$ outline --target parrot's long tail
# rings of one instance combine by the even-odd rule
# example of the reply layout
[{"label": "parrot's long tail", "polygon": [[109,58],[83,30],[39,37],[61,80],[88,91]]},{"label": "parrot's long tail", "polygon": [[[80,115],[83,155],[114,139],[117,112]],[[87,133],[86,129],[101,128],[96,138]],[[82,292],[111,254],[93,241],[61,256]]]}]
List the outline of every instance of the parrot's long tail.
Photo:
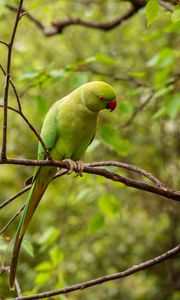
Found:
[{"label": "parrot's long tail", "polygon": [[52,174],[52,170],[49,172],[46,171],[46,177],[41,175],[45,175],[42,169],[40,168],[35,180],[32,186],[28,195],[24,210],[19,222],[18,227],[16,232],[14,245],[10,268],[9,283],[10,290],[14,290],[15,277],[16,273],[18,258],[21,245],[24,235],[37,207],[39,202],[41,199],[47,187],[52,176],[49,176]]}]

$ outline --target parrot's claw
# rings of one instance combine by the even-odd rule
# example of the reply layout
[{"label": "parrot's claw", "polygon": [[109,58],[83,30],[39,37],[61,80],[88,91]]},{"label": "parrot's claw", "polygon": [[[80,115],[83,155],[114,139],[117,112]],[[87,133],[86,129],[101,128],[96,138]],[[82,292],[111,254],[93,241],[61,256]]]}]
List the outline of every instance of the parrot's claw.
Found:
[{"label": "parrot's claw", "polygon": [[78,175],[82,177],[82,173],[84,169],[84,165],[82,161],[74,161],[70,159],[64,159],[63,161],[68,163],[69,167],[67,174],[70,175],[74,170],[77,174],[77,177]]},{"label": "parrot's claw", "polygon": [[84,169],[84,165],[82,161],[76,161],[76,165],[77,167],[76,171],[77,175],[78,176],[82,177],[83,176],[82,173]]},{"label": "parrot's claw", "polygon": [[74,171],[77,169],[77,165],[76,165],[75,161],[74,161],[70,159],[64,159],[63,161],[67,163],[68,163],[69,167],[67,174],[69,175]]}]

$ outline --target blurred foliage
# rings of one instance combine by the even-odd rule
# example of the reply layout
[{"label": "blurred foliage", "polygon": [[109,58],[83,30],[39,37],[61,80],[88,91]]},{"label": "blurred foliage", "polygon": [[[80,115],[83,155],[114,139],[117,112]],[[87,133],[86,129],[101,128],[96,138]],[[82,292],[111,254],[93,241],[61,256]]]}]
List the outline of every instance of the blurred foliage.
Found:
[{"label": "blurred foliage", "polygon": [[[109,32],[104,32],[79,26],[67,27],[62,34],[50,38],[44,37],[37,27],[25,16],[20,21],[14,46],[12,62],[12,78],[21,97],[23,111],[39,132],[45,115],[52,103],[85,82],[96,80],[108,81],[116,90],[118,97],[118,107],[114,113],[103,112],[100,117],[96,138],[83,160],[87,162],[106,160],[116,160],[134,164],[151,172],[169,187],[178,189],[180,162],[178,158],[180,153],[180,134],[179,130],[180,96],[179,64],[180,60],[179,43],[179,5],[175,6],[174,13],[165,11],[163,7],[158,6],[158,16],[153,5],[158,1],[150,0],[148,5],[120,26]],[[179,208],[177,203],[152,194],[126,187],[97,176],[85,175],[81,178],[76,178],[72,175],[57,179],[51,183],[41,202],[25,237],[18,266],[18,279],[24,295],[59,288],[103,275],[118,272],[162,253],[177,243],[180,236],[179,217]],[[139,300],[144,299],[175,300],[180,299],[180,262],[177,258],[118,281],[111,282],[66,296],[55,297],[55,299],[86,299]],[[67,18],[71,16],[100,21],[111,20],[124,13],[129,6],[129,2],[104,0],[92,1],[35,1],[25,0],[25,6],[29,12],[48,26],[52,20]],[[13,112],[9,112],[8,123],[8,155],[11,157],[36,158],[37,140],[21,118]],[[1,203],[21,189],[26,178],[32,174],[32,167],[1,165],[0,182],[0,199]],[[16,15],[5,7],[6,2],[13,4],[19,1],[0,1],[0,39],[8,42]],[[19,220],[15,220],[0,239],[0,264],[9,265],[14,234]],[[23,195],[1,210],[0,223],[1,229],[25,201],[27,195]],[[8,288],[7,273],[0,276],[0,299],[7,299],[11,295]],[[0,44],[0,62],[5,68],[7,50],[5,46]],[[0,73],[1,101],[2,102],[4,82],[4,75]],[[11,89],[10,94],[10,104],[16,107],[16,100]],[[155,92],[143,109],[139,109],[153,91]],[[119,173],[137,178],[137,175],[122,171]],[[136,116],[125,126],[136,110]]]}]

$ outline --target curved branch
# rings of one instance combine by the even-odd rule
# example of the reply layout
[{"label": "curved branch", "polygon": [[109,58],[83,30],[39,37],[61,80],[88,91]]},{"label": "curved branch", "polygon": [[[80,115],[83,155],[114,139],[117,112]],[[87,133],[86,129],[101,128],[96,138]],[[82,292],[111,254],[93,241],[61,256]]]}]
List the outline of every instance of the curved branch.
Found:
[{"label": "curved branch", "polygon": [[108,166],[113,166],[126,169],[132,171],[141,175],[142,175],[147,178],[151,181],[156,185],[160,187],[164,187],[166,186],[162,183],[149,172],[138,167],[130,164],[120,162],[112,161],[105,161],[101,162],[95,162],[87,164],[84,164],[90,167]]},{"label": "curved branch", "polygon": [[[44,142],[39,134],[33,126],[29,121],[24,114],[21,109],[16,109],[10,106],[7,106],[7,110],[8,109],[15,112],[21,116],[23,120],[24,120],[31,130],[35,135],[41,144],[49,160],[52,160],[49,150],[46,146]],[[0,105],[0,108],[3,108],[4,106],[5,105]],[[13,84],[14,88],[16,87]],[[16,89],[15,90],[16,92]]]},{"label": "curved branch", "polygon": [[[162,187],[150,185],[146,183],[140,181],[134,180],[128,177],[122,176],[118,174],[109,171],[105,169],[103,169],[87,166],[89,165],[84,165],[84,169],[83,172],[90,174],[92,174],[102,176],[113,181],[120,182],[126,185],[127,186],[142,190],[168,198],[176,201],[180,201],[180,193],[179,191],[175,191],[167,187]],[[8,158],[6,159],[0,160],[0,164],[26,165],[27,166],[53,166],[61,168],[69,169],[69,164],[65,161],[56,161],[38,160],[40,161],[35,160],[21,159]],[[109,164],[111,163],[110,161]]]},{"label": "curved branch", "polygon": [[[64,20],[53,21],[51,22],[52,26],[53,27],[47,28],[38,20],[24,8],[22,10],[33,23],[42,31],[44,35],[49,37],[57,34],[61,34],[66,27],[74,25],[79,25],[90,28],[95,29],[103,30],[104,31],[108,31],[120,25],[126,20],[131,17],[141,8],[145,5],[145,1],[129,1],[132,2],[132,7],[123,15],[118,17],[111,21],[107,22],[101,22],[85,20],[78,18],[71,18]],[[17,12],[17,7],[6,3],[6,7],[12,11]]]},{"label": "curved branch", "polygon": [[26,204],[22,205],[20,209],[18,211],[7,223],[0,231],[0,235],[6,231],[6,230],[9,226],[16,218],[19,214],[20,215],[23,210],[25,206],[25,205]]},{"label": "curved branch", "polygon": [[73,25],[79,25],[90,28],[95,29],[104,30],[102,31],[107,31],[111,30],[116,27],[120,25],[126,20],[134,15],[141,7],[142,6],[132,6],[125,14],[109,22],[103,22],[105,23],[95,21],[83,20],[79,18],[70,18],[66,20],[52,21],[53,28],[48,30],[48,29],[45,30],[45,34],[49,36],[52,35],[59,33],[63,33],[62,32],[66,26],[67,27]]},{"label": "curved branch", "polygon": [[83,290],[96,285],[106,282],[119,279],[125,277],[129,276],[140,271],[151,267],[158,264],[171,258],[179,253],[180,253],[180,244],[168,251],[152,259],[146,261],[137,265],[135,265],[125,270],[126,271],[116,273],[109,275],[104,276],[84,282],[70,286],[60,289],[42,293],[36,294],[29,296],[22,296],[14,298],[14,300],[31,300],[36,299],[49,298],[57,295],[66,294],[79,290]]},{"label": "curved branch", "polygon": [[0,205],[0,209],[1,209],[10,203],[21,195],[23,194],[30,189],[31,186],[29,185],[27,186],[20,191],[16,194],[12,196],[12,197],[5,201]]}]

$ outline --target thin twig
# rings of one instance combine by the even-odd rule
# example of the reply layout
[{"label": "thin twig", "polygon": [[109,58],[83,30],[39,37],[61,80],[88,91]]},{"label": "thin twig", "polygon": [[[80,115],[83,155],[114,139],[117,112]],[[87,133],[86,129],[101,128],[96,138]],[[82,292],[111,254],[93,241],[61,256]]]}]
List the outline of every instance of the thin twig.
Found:
[{"label": "thin twig", "polygon": [[[167,187],[163,187],[153,186],[146,183],[140,181],[134,180],[128,177],[122,176],[118,174],[108,171],[109,170],[99,168],[91,167],[84,165],[84,169],[83,172],[96,175],[102,176],[108,179],[125,184],[127,186],[142,190],[168,198],[176,201],[180,201],[180,193],[179,191],[175,191]],[[6,159],[0,160],[0,164],[26,165],[27,166],[53,166],[61,168],[69,169],[69,164],[65,161],[56,161],[38,160],[40,161],[35,160],[21,159],[8,158]]]},{"label": "thin twig", "polygon": [[25,206],[24,204],[22,207],[21,205],[21,207],[18,211],[7,223],[0,231],[0,235],[6,231],[6,230],[9,226],[16,218],[16,217],[20,215],[23,210]]},{"label": "thin twig", "polygon": [[140,112],[141,112],[148,103],[153,99],[155,91],[153,89],[150,94],[145,101],[136,108],[129,119],[122,125],[122,127],[126,127],[130,125],[135,118],[139,113]]},{"label": "thin twig", "polygon": [[10,47],[8,46],[10,45],[2,40],[0,40],[0,43],[6,46],[6,47]]},{"label": "thin twig", "polygon": [[[25,13],[26,16],[34,23],[35,23],[35,24],[40,30],[44,30],[44,27],[42,23],[38,20],[24,8],[23,9],[22,7],[21,12]],[[6,7],[12,11],[15,12],[17,12],[17,7],[13,5],[9,4],[6,4]]]},{"label": "thin twig", "polygon": [[[20,100],[15,86],[11,79],[10,78],[10,83],[12,87],[17,100],[18,106],[19,111],[21,112],[22,110]],[[0,68],[5,76],[6,76],[6,73],[2,65],[0,63]]]},{"label": "thin twig", "polygon": [[[5,201],[1,204],[0,205],[0,209],[1,209],[9,204],[23,194],[31,188],[31,185],[29,185],[25,187],[17,193],[7,200]],[[56,175],[51,179],[53,180],[62,176],[66,174],[67,174],[68,170],[63,170],[65,171],[60,171],[56,173]]]},{"label": "thin twig", "polygon": [[29,185],[25,187],[20,191],[16,194],[12,196],[12,197],[5,201],[0,205],[0,209],[1,209],[10,203],[21,195],[23,194],[30,189],[31,186]]},{"label": "thin twig", "polygon": [[20,0],[14,25],[10,40],[9,44],[8,45],[8,54],[7,59],[6,74],[4,92],[4,105],[3,124],[2,130],[3,132],[2,146],[1,153],[1,159],[5,159],[6,157],[7,139],[7,130],[8,112],[8,107],[9,89],[10,78],[11,66],[11,61],[13,45],[17,29],[20,18],[21,10],[23,2],[23,0]]},{"label": "thin twig", "polygon": [[126,271],[116,273],[109,275],[104,276],[94,279],[80,283],[56,290],[41,293],[28,296],[23,296],[14,298],[14,300],[29,300],[47,298],[53,297],[57,295],[66,294],[79,290],[81,291],[83,290],[102,283],[118,279],[129,276],[142,270],[144,270],[158,264],[171,258],[180,253],[180,244],[168,251],[158,256],[139,264],[133,266],[125,270]]},{"label": "thin twig", "polygon": [[[15,280],[15,288],[17,292],[18,297],[22,297],[21,290],[19,283],[16,277]],[[10,267],[8,266],[0,266],[0,274],[4,273],[5,272],[10,273]]]},{"label": "thin twig", "polygon": [[166,10],[170,12],[173,12],[174,11],[173,8],[172,8],[165,2],[161,0],[158,0],[159,5],[160,5]]},{"label": "thin twig", "polygon": [[[13,111],[19,114],[30,128],[37,138],[41,144],[49,160],[52,160],[52,158],[50,154],[49,150],[46,146],[44,142],[39,134],[33,126],[26,117],[22,111],[23,110],[19,110],[14,108],[10,106],[7,106],[8,109]],[[1,105],[0,104],[0,108],[2,108],[5,106]]]},{"label": "thin twig", "polygon": [[[28,186],[12,197],[6,201],[2,204],[0,205],[0,209],[8,204],[17,198],[31,188],[31,185]],[[11,223],[15,220],[18,215],[20,215],[23,210],[25,206],[25,203],[18,211],[7,223],[0,231],[0,235],[5,232]],[[65,171],[58,172],[52,179],[52,180],[62,176],[66,174],[67,174],[68,170],[63,170]]]}]

